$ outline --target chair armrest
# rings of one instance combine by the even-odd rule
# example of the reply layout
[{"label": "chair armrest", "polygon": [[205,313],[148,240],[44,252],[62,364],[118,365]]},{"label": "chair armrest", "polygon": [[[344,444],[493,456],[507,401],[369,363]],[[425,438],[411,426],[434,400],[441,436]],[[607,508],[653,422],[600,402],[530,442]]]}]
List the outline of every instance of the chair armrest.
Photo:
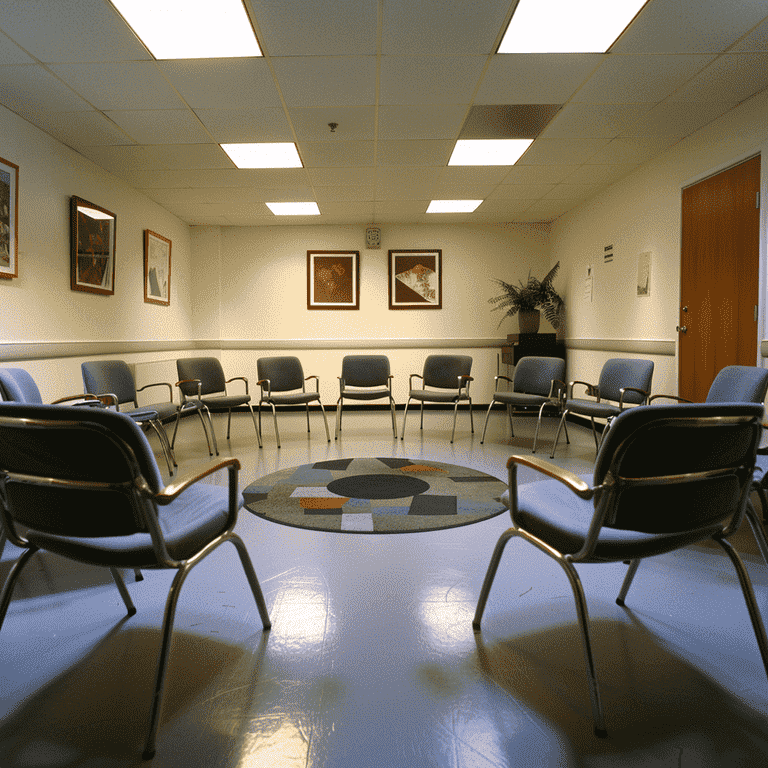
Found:
[{"label": "chair armrest", "polygon": [[315,380],[316,388],[316,393],[320,394],[319,393],[319,377],[316,375],[310,375],[305,378],[305,382],[310,380],[313,379]]},{"label": "chair armrest", "polygon": [[624,396],[625,392],[634,392],[642,395],[646,402],[650,393],[645,391],[638,388],[630,387],[625,387],[620,389],[619,407],[622,408],[624,407]]},{"label": "chair armrest", "polygon": [[201,389],[202,385],[201,380],[197,379],[187,379],[176,382],[176,386],[180,388],[182,400],[187,397],[181,388],[181,384],[197,383],[197,398],[200,399],[201,397]]},{"label": "chair armrest", "polygon": [[567,391],[567,384],[560,380],[554,378],[551,382],[550,391],[548,395],[549,398],[554,400],[563,401],[565,398]]},{"label": "chair armrest", "polygon": [[161,492],[152,495],[159,505],[167,505],[173,501],[188,488],[202,479],[215,472],[230,466],[239,471],[241,467],[239,459],[233,457],[217,462],[213,462],[207,465],[201,470],[186,475],[167,485]]},{"label": "chair armrest", "polygon": [[416,378],[421,379],[423,382],[423,375],[415,373],[409,375],[409,390],[414,388],[413,387],[413,379]]},{"label": "chair armrest", "polygon": [[594,489],[582,479],[573,473],[539,457],[523,455],[512,455],[507,462],[508,470],[514,465],[521,465],[526,466],[562,483],[582,499],[589,500],[594,494]]},{"label": "chair armrest", "polygon": [[460,390],[464,387],[468,394],[469,390],[470,382],[474,381],[474,378],[469,375],[459,375],[458,378],[458,389]]},{"label": "chair armrest", "polygon": [[116,395],[112,393],[100,393],[95,397],[107,407],[112,406],[119,410],[119,405],[118,400]]},{"label": "chair armrest", "polygon": [[171,384],[167,382],[158,382],[145,385],[137,390],[137,392],[140,392],[147,388],[160,386],[164,386],[168,387],[169,393],[169,401],[173,402],[173,389]]},{"label": "chair armrest", "polygon": [[52,404],[59,404],[71,401],[83,401],[83,404],[93,405],[102,403],[99,398],[91,394],[81,394],[79,395],[72,395],[60,398],[52,402]]},{"label": "chair armrest", "polygon": [[245,385],[245,395],[249,394],[249,387],[248,378],[241,376],[237,376],[239,377],[234,377],[229,379],[224,382],[227,384],[237,380],[243,381]]},{"label": "chair armrest", "polygon": [[267,398],[271,395],[271,379],[262,379],[257,382],[257,384],[261,389],[261,396],[263,400],[264,395],[264,391],[266,388]]},{"label": "chair armrest", "polygon": [[574,380],[569,383],[567,389],[568,389],[567,398],[572,400],[573,396],[573,388],[577,385],[582,385],[586,387],[586,395],[596,397],[599,402],[600,397],[599,388],[597,385],[582,381]]},{"label": "chair armrest", "polygon": [[497,375],[494,380],[495,382],[495,387],[494,391],[497,392],[499,391],[499,384],[500,380],[505,381],[513,385],[513,381],[511,378],[504,375]]},{"label": "chair armrest", "polygon": [[648,400],[648,404],[652,403],[656,399],[661,399],[659,398],[667,399],[671,399],[677,401],[677,402],[690,403],[693,401],[677,396],[665,394],[658,394],[651,396]]}]

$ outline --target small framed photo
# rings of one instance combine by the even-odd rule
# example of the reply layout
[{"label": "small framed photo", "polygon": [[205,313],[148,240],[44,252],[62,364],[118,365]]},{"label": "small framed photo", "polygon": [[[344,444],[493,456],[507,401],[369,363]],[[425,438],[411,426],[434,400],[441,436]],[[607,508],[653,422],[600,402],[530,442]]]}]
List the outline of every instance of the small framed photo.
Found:
[{"label": "small framed photo", "polygon": [[18,183],[19,167],[7,160],[0,158],[0,278],[13,278],[18,276]]},{"label": "small framed photo", "polygon": [[170,305],[171,251],[172,241],[150,230],[144,230],[144,302],[167,306]]},{"label": "small framed photo", "polygon": [[70,203],[71,239],[71,290],[110,295],[114,294],[116,225],[116,215],[104,208],[77,197],[73,196]]},{"label": "small framed photo", "polygon": [[389,250],[389,309],[442,309],[442,251],[438,249],[413,249],[409,250]]},{"label": "small framed photo", "polygon": [[359,309],[360,257],[359,251],[307,251],[307,309]]}]

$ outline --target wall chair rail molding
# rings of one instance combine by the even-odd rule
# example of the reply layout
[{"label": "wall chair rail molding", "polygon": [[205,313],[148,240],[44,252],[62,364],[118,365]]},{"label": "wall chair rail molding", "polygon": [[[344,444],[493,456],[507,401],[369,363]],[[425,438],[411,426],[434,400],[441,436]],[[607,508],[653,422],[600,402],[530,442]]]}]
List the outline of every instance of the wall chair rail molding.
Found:
[{"label": "wall chair rail molding", "polygon": [[668,356],[676,356],[676,340],[612,339],[580,338],[567,338],[566,343],[566,348],[576,350],[646,354]]},{"label": "wall chair rail molding", "polygon": [[134,353],[178,351],[219,348],[219,340],[196,340],[130,341],[111,340],[107,341],[22,342],[14,343],[0,343],[0,363],[19,361],[112,355],[117,356]]},{"label": "wall chair rail molding", "polygon": [[382,339],[295,339],[261,340],[256,339],[242,340],[223,340],[217,342],[222,350],[245,350],[252,349],[263,350],[284,349],[291,350],[348,349],[362,350],[371,349],[417,349],[498,348],[507,343],[505,338],[415,338],[411,339],[397,338]]}]

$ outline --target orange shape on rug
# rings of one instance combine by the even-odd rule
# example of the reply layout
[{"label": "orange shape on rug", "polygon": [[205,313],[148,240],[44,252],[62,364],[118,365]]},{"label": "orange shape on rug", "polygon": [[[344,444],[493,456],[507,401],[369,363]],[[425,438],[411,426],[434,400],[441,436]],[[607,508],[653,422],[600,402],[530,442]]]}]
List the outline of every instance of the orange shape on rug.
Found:
[{"label": "orange shape on rug", "polygon": [[337,509],[342,507],[350,498],[338,497],[301,497],[299,500],[301,507],[305,509]]},{"label": "orange shape on rug", "polygon": [[445,469],[433,467],[425,465],[420,465],[415,464],[400,468],[402,472],[439,472],[446,473]]}]

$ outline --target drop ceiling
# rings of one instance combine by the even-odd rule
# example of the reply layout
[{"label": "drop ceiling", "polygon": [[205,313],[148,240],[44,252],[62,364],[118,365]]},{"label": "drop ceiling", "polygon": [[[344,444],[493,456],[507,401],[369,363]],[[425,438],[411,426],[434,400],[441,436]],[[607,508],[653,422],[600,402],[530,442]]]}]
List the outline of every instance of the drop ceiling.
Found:
[{"label": "drop ceiling", "polygon": [[[155,61],[106,0],[0,0],[0,103],[191,224],[248,225],[551,221],[768,86],[768,6],[761,0],[651,0],[607,54],[493,54],[517,0],[244,0],[264,54],[263,58]],[[497,136],[504,125],[537,125],[538,137],[514,167],[447,167],[448,158],[466,123],[466,134]],[[296,141],[304,169],[237,170],[219,143]],[[425,214],[430,199],[483,199],[473,214]],[[275,217],[265,202],[317,201],[320,217]]]}]

